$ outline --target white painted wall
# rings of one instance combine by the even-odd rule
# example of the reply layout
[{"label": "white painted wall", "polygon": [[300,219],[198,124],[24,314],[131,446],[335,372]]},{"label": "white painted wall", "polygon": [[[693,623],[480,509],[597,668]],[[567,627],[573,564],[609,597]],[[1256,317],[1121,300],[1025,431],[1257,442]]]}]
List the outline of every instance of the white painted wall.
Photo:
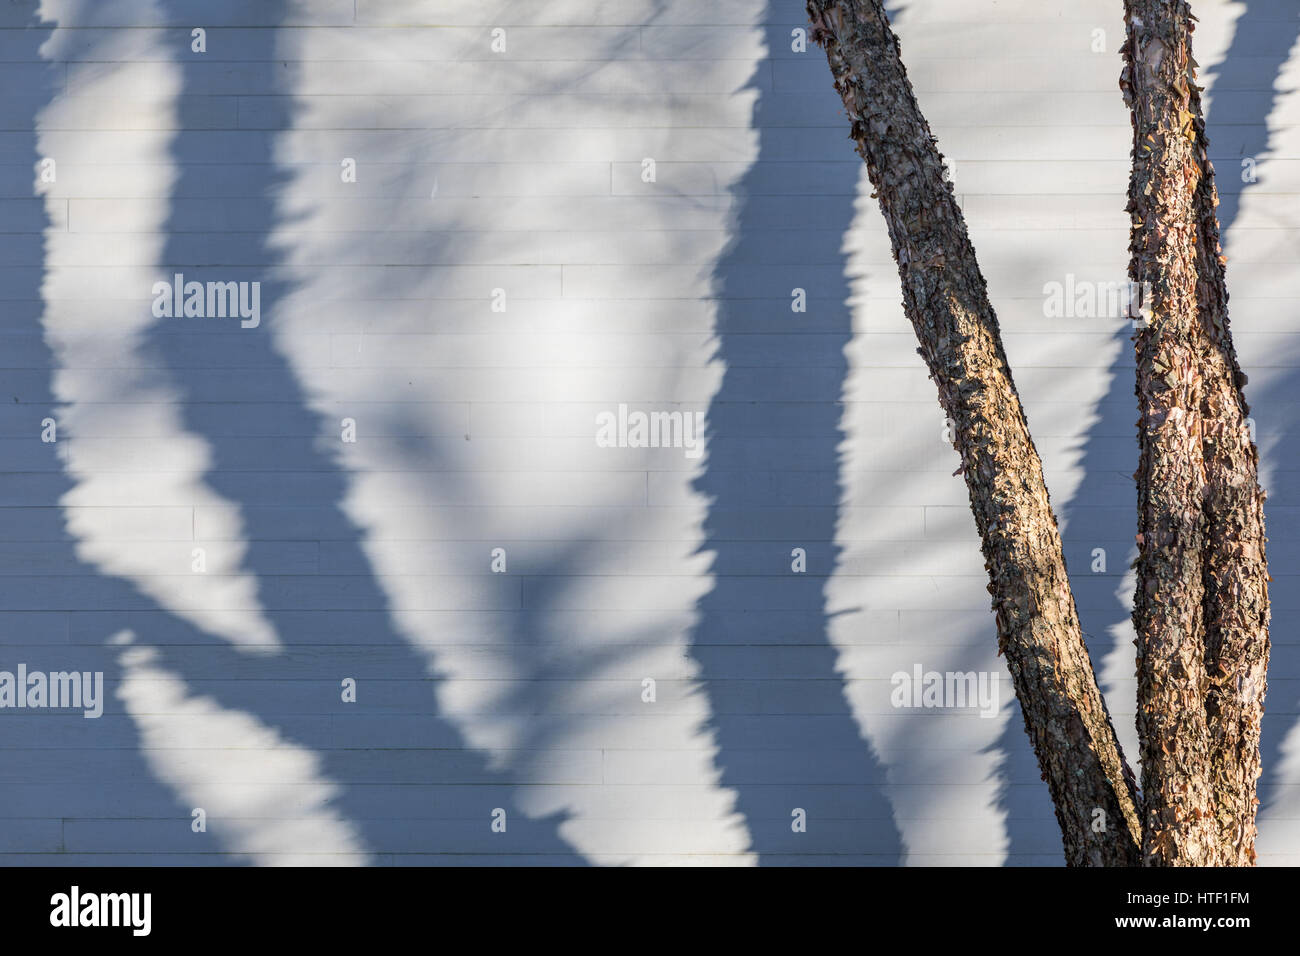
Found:
[{"label": "white painted wall", "polygon": [[[0,668],[104,670],[110,696],[98,721],[65,711],[0,711],[0,860],[9,863],[692,863],[1059,864],[1060,837],[996,648],[977,539],[937,404],[902,312],[889,246],[819,49],[791,49],[803,5],[772,0],[229,0],[41,0],[0,11],[0,398]],[[1114,718],[1133,758],[1133,651],[1127,618],[1136,461],[1130,351],[1122,319],[1045,317],[1045,283],[1125,279],[1128,118],[1117,88],[1122,4],[1097,0],[911,0],[894,6],[905,62],[955,177],[1063,526],[1075,592]],[[1298,15],[1291,0],[1196,0],[1197,34],[1224,207],[1234,323],[1268,474],[1275,617],[1260,850],[1265,863],[1300,862],[1296,550],[1296,262],[1300,177]],[[261,282],[261,323],[152,315],[152,284],[179,271],[191,280]],[[596,416],[619,407],[705,415],[705,451],[597,447]],[[892,707],[890,675],[915,668],[998,674],[1000,709]],[[58,442],[40,442],[44,417],[58,420]],[[206,29],[206,53],[191,52],[192,28]],[[56,160],[57,180],[40,182],[41,160]]]}]

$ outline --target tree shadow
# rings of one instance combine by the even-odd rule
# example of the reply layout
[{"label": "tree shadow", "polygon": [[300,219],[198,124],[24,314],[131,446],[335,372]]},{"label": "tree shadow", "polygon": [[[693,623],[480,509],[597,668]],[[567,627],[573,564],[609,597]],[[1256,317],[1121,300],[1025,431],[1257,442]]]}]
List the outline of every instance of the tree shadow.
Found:
[{"label": "tree shadow", "polygon": [[[7,712],[0,722],[0,744],[5,754],[0,784],[6,818],[0,838],[0,862],[11,865],[97,865],[107,863],[218,865],[233,862],[210,833],[193,833],[190,808],[158,781],[146,760],[140,735],[115,693],[124,675],[115,655],[104,644],[135,613],[157,610],[152,601],[119,579],[107,577],[77,556],[78,542],[67,530],[62,503],[73,484],[65,472],[66,439],[46,444],[40,440],[42,418],[59,419],[60,405],[52,390],[53,355],[42,334],[43,288],[47,270],[46,236],[51,224],[44,198],[21,200],[21,217],[9,220],[5,244],[4,270],[5,338],[17,347],[0,375],[0,394],[5,395],[4,435],[13,452],[0,479],[0,507],[5,525],[0,601],[5,671],[24,663],[30,671],[103,671],[103,716],[88,720],[78,711]],[[20,29],[6,31],[21,49],[27,91],[42,100],[32,117],[62,92],[63,66],[43,59],[41,49],[58,25],[33,12]],[[35,121],[31,127],[6,131],[3,151],[7,172],[29,186],[40,159]]]},{"label": "tree shadow", "polygon": [[[182,57],[177,131],[170,148],[179,174],[173,186],[162,272],[185,272],[187,280],[260,282],[262,325],[250,330],[229,319],[162,319],[151,342],[177,381],[184,422],[212,449],[206,483],[244,512],[249,540],[244,566],[258,581],[259,598],[283,645],[283,653],[258,659],[253,672],[246,656],[197,632],[158,648],[163,660],[189,680],[212,680],[207,692],[224,706],[246,711],[318,756],[323,774],[340,787],[335,807],[383,862],[403,863],[405,857],[452,862],[579,864],[583,862],[557,833],[563,816],[528,818],[513,803],[514,778],[490,768],[483,755],[467,746],[457,727],[439,712],[436,695],[441,680],[403,638],[392,620],[390,603],[367,558],[360,530],[343,509],[347,479],[322,436],[339,435],[340,424],[311,411],[293,370],[271,337],[278,311],[294,291],[272,242],[276,205],[289,176],[273,155],[275,133],[293,128],[295,108],[286,70],[272,70],[260,102],[258,129],[241,132],[239,162],[247,174],[235,195],[212,199],[201,160],[209,146],[203,134],[202,57]],[[208,267],[187,237],[210,230],[217,206],[230,210],[224,225],[247,241],[241,267]],[[329,543],[333,560],[351,574],[287,574],[276,546],[291,539]],[[241,59],[274,65],[279,62],[276,28],[240,31]],[[294,505],[265,508],[267,490],[292,477]],[[410,794],[435,785],[445,789],[447,806],[424,808]],[[314,704],[296,713],[277,704],[277,698],[301,699],[304,686],[317,693]],[[275,405],[275,438],[270,440],[252,402]],[[340,681],[351,676],[359,682],[355,703],[341,703]],[[490,829],[494,808],[506,809],[509,826],[504,835]],[[283,22],[284,2],[265,3],[271,23]],[[163,7],[181,15],[184,6],[164,0]],[[194,654],[193,644],[206,645],[206,653]]]},{"label": "tree shadow", "polygon": [[[816,187],[803,196],[783,195],[772,162],[817,156],[788,157],[777,143],[779,126],[790,111],[771,82],[779,51],[790,49],[789,12],[770,1],[764,16],[768,54],[750,82],[756,94],[752,126],[758,137],[758,158],[732,189],[735,211],[732,240],[714,268],[717,358],[724,366],[722,381],[708,408],[707,459],[694,487],[709,503],[701,552],[712,554],[712,588],[698,603],[690,650],[710,702],[722,786],[734,792],[760,865],[792,862],[897,864],[901,853],[900,837],[883,790],[885,772],[853,719],[829,634],[825,588],[837,565],[836,529],[843,489],[840,478],[845,350],[852,335],[843,241],[852,221],[861,165],[846,146],[844,162],[817,163],[802,181]],[[745,658],[772,660],[771,644],[796,651],[797,674],[755,673]],[[827,78],[827,119],[843,124],[836,96]],[[807,833],[792,832],[792,813],[800,807],[808,813]],[[807,312],[792,312],[794,289],[806,290]],[[806,572],[792,571],[794,548],[806,553]]]}]

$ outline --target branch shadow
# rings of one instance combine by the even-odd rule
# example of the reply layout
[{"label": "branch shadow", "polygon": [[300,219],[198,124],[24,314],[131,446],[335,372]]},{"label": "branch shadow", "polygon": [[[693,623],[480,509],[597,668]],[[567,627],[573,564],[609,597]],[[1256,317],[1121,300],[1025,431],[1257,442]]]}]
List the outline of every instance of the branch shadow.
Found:
[{"label": "branch shadow", "polygon": [[[764,16],[768,53],[749,84],[756,94],[752,126],[758,137],[758,158],[732,189],[735,211],[732,241],[714,268],[717,358],[724,366],[722,381],[708,409],[707,458],[694,487],[709,502],[701,553],[711,553],[712,588],[699,602],[689,646],[710,704],[722,786],[734,792],[760,865],[796,862],[897,864],[901,854],[900,836],[884,791],[885,771],[855,724],[830,638],[825,588],[837,565],[836,525],[844,490],[840,479],[845,351],[852,335],[848,280],[841,244],[851,225],[861,165],[846,147],[844,163],[820,163],[807,174],[808,196],[775,198],[772,162],[786,158],[776,140],[784,114],[781,92],[771,86],[777,51],[791,41],[784,11],[771,1]],[[769,643],[797,650],[798,673],[739,680],[745,649]],[[794,288],[806,289],[807,312],[791,313],[791,295]],[[807,833],[791,832],[794,809],[807,810]],[[806,552],[807,572],[792,572],[795,547]],[[839,102],[827,81],[828,102]],[[835,818],[841,826],[818,825]]]},{"label": "branch shadow", "polygon": [[[558,834],[563,815],[529,819],[512,801],[513,778],[489,767],[483,755],[467,746],[458,728],[440,713],[435,697],[441,680],[398,633],[389,600],[366,556],[361,531],[343,509],[348,483],[336,460],[316,437],[335,433],[337,426],[311,410],[294,372],[270,336],[278,308],[295,292],[281,268],[283,255],[273,247],[276,202],[289,176],[273,156],[275,133],[293,128],[295,105],[283,71],[273,69],[262,103],[262,131],[246,133],[239,161],[251,172],[236,196],[224,197],[248,242],[243,267],[204,268],[184,238],[210,228],[211,205],[193,199],[207,195],[201,161],[205,153],[200,59],[182,57],[178,131],[171,148],[177,170],[163,259],[164,271],[188,271],[186,279],[261,282],[262,326],[248,330],[229,320],[171,319],[172,327],[154,326],[153,346],[175,374],[186,428],[205,439],[213,452],[206,481],[249,518],[246,568],[258,581],[259,596],[286,652],[257,660],[256,678],[248,679],[247,659],[210,637],[192,632],[159,652],[189,678],[184,644],[199,642],[213,650],[210,694],[223,705],[250,713],[319,756],[322,771],[341,791],[334,805],[381,861],[401,864],[407,854],[449,862],[581,864],[582,860]],[[333,561],[353,573],[286,575],[275,544],[289,540],[329,542]],[[276,29],[241,32],[241,58],[265,64],[278,63]],[[304,713],[286,713],[272,701],[299,693],[305,683],[319,692],[319,705]],[[290,475],[298,479],[292,507],[264,508],[266,490]],[[450,788],[444,817],[434,816],[411,795],[431,785]],[[277,428],[285,437],[269,441],[254,411],[240,402],[275,403]],[[210,376],[185,375],[201,353],[201,368],[231,370],[224,384]],[[340,682],[350,676],[359,681],[355,703],[340,703]],[[507,809],[507,835],[490,831],[492,810]],[[285,3],[274,0],[272,22],[282,22]]]},{"label": "branch shadow", "polygon": [[[9,221],[2,247],[5,282],[3,295],[8,305],[3,327],[9,360],[0,372],[0,394],[9,396],[3,418],[5,443],[12,451],[0,476],[0,514],[4,524],[0,581],[0,625],[5,670],[24,662],[30,671],[103,671],[103,716],[87,721],[80,712],[8,713],[0,723],[0,746],[5,754],[0,780],[5,815],[0,860],[7,865],[98,865],[118,863],[128,854],[135,865],[221,865],[233,862],[209,833],[191,831],[191,809],[157,779],[145,758],[142,738],[114,692],[124,677],[115,654],[105,651],[103,642],[135,613],[158,611],[152,601],[124,582],[104,575],[78,557],[78,541],[67,531],[62,500],[74,485],[65,471],[65,440],[46,444],[38,439],[42,418],[60,418],[52,383],[54,359],[43,333],[43,286],[47,274],[49,215],[44,197],[21,200],[21,218]],[[36,100],[32,125],[4,133],[3,162],[28,188],[40,160],[35,117],[62,92],[63,66],[43,59],[42,48],[58,25],[33,12],[20,29],[6,31],[21,48],[27,90]]]}]

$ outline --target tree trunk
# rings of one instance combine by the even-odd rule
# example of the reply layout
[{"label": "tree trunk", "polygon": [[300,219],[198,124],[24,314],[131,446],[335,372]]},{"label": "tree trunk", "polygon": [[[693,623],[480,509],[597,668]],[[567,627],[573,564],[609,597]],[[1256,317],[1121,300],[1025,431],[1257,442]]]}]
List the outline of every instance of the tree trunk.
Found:
[{"label": "tree trunk", "polygon": [[1217,841],[1210,776],[1209,735],[1204,703],[1208,685],[1204,656],[1204,564],[1205,518],[1200,494],[1207,481],[1199,433],[1206,340],[1199,332],[1198,209],[1196,199],[1200,174],[1188,107],[1189,46],[1186,26],[1161,15],[1167,0],[1128,3],[1127,84],[1135,141],[1128,208],[1132,216],[1130,277],[1150,289],[1150,321],[1137,337],[1137,391],[1139,407],[1138,536],[1137,586],[1133,616],[1138,648],[1138,728],[1142,752],[1143,862],[1158,865],[1212,865]]},{"label": "tree trunk", "polygon": [[1202,409],[1204,456],[1207,464],[1206,635],[1206,665],[1209,687],[1206,703],[1213,788],[1219,832],[1219,866],[1253,865],[1256,859],[1256,787],[1260,772],[1260,739],[1269,655],[1269,606],[1264,509],[1265,493],[1258,483],[1258,455],[1248,423],[1249,407],[1242,391],[1247,378],[1239,366],[1229,327],[1225,268],[1216,209],[1219,203],[1202,112],[1200,93],[1191,76],[1190,100],[1199,147],[1197,157],[1203,168],[1197,201],[1199,218],[1198,268],[1203,278],[1199,300],[1202,311],[1202,327],[1213,345]]},{"label": "tree trunk", "polygon": [[1042,469],[1004,353],[997,322],[967,231],[928,124],[920,111],[880,0],[807,0],[815,40],[822,44],[851,122],[850,135],[866,164],[888,227],[902,285],[905,308],[953,429],[990,578],[1001,653],[1005,655],[1039,764],[1052,794],[1069,865],[1136,865],[1139,861],[1140,827],[1133,776],[1126,765],[1098,687],[1081,632]]},{"label": "tree trunk", "polygon": [[1259,773],[1259,738],[1268,654],[1268,605],[1262,494],[1257,481],[1257,455],[1247,427],[1242,375],[1228,329],[1227,294],[1216,211],[1217,200],[1190,46],[1195,21],[1185,0],[1126,0],[1125,70],[1120,83],[1132,111],[1134,145],[1129,207],[1132,218],[1130,277],[1151,288],[1151,322],[1137,337],[1140,463],[1138,474],[1140,550],[1134,620],[1138,640],[1139,730],[1143,741],[1144,861],[1152,865],[1242,865],[1254,862],[1256,783]]}]

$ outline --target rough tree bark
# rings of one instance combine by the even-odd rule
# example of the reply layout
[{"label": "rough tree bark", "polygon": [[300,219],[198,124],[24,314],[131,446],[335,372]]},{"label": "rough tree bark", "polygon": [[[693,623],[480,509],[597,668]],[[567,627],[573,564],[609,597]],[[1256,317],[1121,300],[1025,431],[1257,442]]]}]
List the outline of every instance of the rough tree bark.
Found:
[{"label": "rough tree bark", "polygon": [[1083,640],[1040,461],[1003,351],[998,324],[961,215],[928,124],[920,111],[880,0],[807,0],[814,38],[824,46],[836,87],[852,122],[850,135],[865,162],[887,224],[902,283],[905,308],[953,429],[989,574],[1001,653],[1005,655],[1039,763],[1052,794],[1069,865],[1137,865],[1141,834],[1134,780],[1121,752]]},{"label": "rough tree bark", "polygon": [[1184,29],[1154,20],[1145,8],[1163,5],[1160,1],[1127,5],[1131,52],[1124,84],[1133,114],[1135,143],[1129,205],[1132,218],[1130,278],[1148,284],[1150,322],[1137,336],[1137,391],[1139,405],[1138,538],[1137,588],[1133,615],[1138,651],[1138,731],[1141,742],[1144,862],[1210,865],[1216,845],[1205,698],[1208,687],[1204,656],[1204,517],[1200,492],[1207,482],[1200,438],[1205,340],[1198,332],[1198,168],[1188,106],[1188,47]]},{"label": "rough tree bark", "polygon": [[1218,203],[1190,44],[1195,21],[1185,0],[1126,0],[1127,37],[1121,86],[1132,112],[1134,143],[1129,209],[1132,219],[1130,277],[1152,289],[1151,322],[1137,336],[1140,463],[1138,473],[1140,551],[1134,617],[1138,645],[1139,725],[1143,751],[1143,859],[1149,865],[1248,865],[1254,862],[1256,784],[1260,771],[1259,740],[1268,656],[1268,600],[1262,491],[1257,482],[1257,453],[1248,431],[1244,383],[1228,326],[1226,281],[1216,211]]}]

